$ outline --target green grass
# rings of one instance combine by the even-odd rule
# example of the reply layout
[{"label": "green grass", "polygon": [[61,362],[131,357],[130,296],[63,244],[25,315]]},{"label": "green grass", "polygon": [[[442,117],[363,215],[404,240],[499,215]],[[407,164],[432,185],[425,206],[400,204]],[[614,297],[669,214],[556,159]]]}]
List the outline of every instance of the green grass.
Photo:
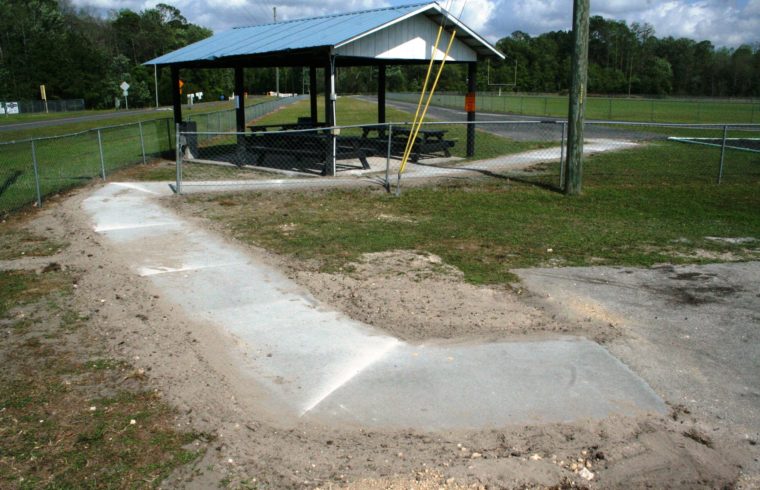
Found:
[{"label": "green grass", "polygon": [[[517,141],[492,134],[485,131],[477,130],[476,143],[476,152],[472,159],[485,159],[535,149],[543,148],[556,145],[554,143]],[[336,113],[337,124],[341,126],[347,126],[377,124],[377,105],[352,97],[340,97],[337,102]],[[286,107],[274,113],[261,118],[255,122],[259,125],[268,125],[292,123],[300,117],[305,117],[310,115],[309,101],[301,101]],[[452,124],[427,126],[427,129],[441,129],[446,131],[445,139],[453,139],[458,142],[451,150],[452,155],[461,158],[466,158],[466,125]],[[407,123],[413,119],[414,114],[389,107],[386,111],[386,120],[391,124],[408,128]],[[359,136],[363,133],[360,128],[341,130],[341,135]],[[324,103],[321,98],[318,102],[318,114],[322,115],[324,111]],[[426,121],[431,122],[436,120],[428,117]]]},{"label": "green grass", "polygon": [[[89,121],[51,128],[43,128],[21,132],[0,133],[0,137],[17,137],[26,141],[0,144],[0,211],[14,210],[35,201],[37,196],[32,145],[28,138],[54,133],[80,133],[36,140],[34,146],[40,182],[40,193],[43,197],[85,184],[93,179],[100,178],[103,172],[108,176],[117,171],[143,161],[138,121],[142,121],[142,130],[147,160],[171,156],[175,143],[174,125],[170,115],[164,112],[136,115],[116,120]],[[210,112],[205,109],[194,109],[193,112],[184,111],[185,117],[196,121],[198,131],[232,130],[235,124],[234,111],[230,109],[223,112]],[[118,126],[104,128],[99,131],[103,149],[102,162],[99,148],[98,133],[92,127],[102,127],[117,121]],[[263,98],[250,100],[248,105],[255,105],[270,99]]]},{"label": "green grass", "polygon": [[[188,197],[191,202],[219,203],[218,207],[204,205],[208,219],[227,222],[237,238],[300,259],[316,260],[326,270],[335,270],[365,253],[399,249],[423,250],[440,255],[445,261],[460,268],[472,283],[498,283],[512,281],[511,269],[521,267],[594,264],[646,266],[662,262],[702,262],[726,252],[738,259],[755,258],[759,255],[740,246],[711,241],[706,236],[760,237],[760,158],[747,154],[735,159],[728,184],[714,185],[715,164],[705,160],[705,151],[676,143],[658,143],[639,149],[597,155],[586,160],[584,194],[573,199],[535,185],[502,178],[406,189],[398,199],[379,191],[355,190],[316,192],[244,194],[220,197]],[[393,225],[377,218],[379,214],[398,217]]]},{"label": "green grass", "polygon": [[[26,114],[12,115],[5,118],[0,117],[4,124],[20,123],[59,119],[69,117],[73,118],[95,114],[112,114],[113,117],[88,121],[67,122],[63,124],[38,128],[28,128],[17,130],[0,131],[0,142],[15,141],[44,137],[70,134],[97,128],[168,119],[173,117],[171,111],[154,111],[143,113],[125,115],[115,110],[89,110],[79,112],[40,114]],[[232,110],[234,106],[231,101],[219,101],[193,105],[193,109],[183,106],[183,118],[186,119],[205,114]],[[272,100],[272,97],[249,97],[246,102],[246,107],[250,107]]]},{"label": "green grass", "polygon": [[[0,318],[7,332],[0,347],[3,369],[0,377],[0,488],[155,488],[176,468],[196,459],[199,453],[184,448],[200,436],[194,433],[176,431],[176,413],[144,383],[144,375],[134,377],[135,369],[125,362],[104,357],[101,349],[91,340],[98,337],[87,331],[86,318],[82,318],[75,309],[70,286],[73,279],[67,272],[39,273],[26,271],[0,271]],[[71,329],[71,318],[77,318],[78,328]]]},{"label": "green grass", "polygon": [[[587,98],[586,115],[588,119],[645,122],[712,123],[760,123],[760,101],[748,102],[741,102],[726,100],[697,100],[620,98],[592,97]],[[477,99],[478,111],[516,114],[536,116],[567,117],[568,103],[568,96],[538,95],[502,95],[479,94]],[[435,105],[457,108],[464,108],[464,96],[443,94],[434,96],[433,101]],[[418,94],[394,94],[393,97],[409,102],[417,102]]]}]

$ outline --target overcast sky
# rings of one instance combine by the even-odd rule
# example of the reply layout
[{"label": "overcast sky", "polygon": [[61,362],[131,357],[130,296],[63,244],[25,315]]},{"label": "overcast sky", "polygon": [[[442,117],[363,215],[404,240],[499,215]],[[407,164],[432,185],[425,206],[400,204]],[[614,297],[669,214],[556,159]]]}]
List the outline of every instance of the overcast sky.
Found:
[{"label": "overcast sky", "polygon": [[[673,36],[712,41],[715,45],[734,47],[744,43],[753,44],[760,42],[760,0],[591,0],[591,14],[633,22],[646,22],[654,26],[657,37]],[[237,26],[257,24],[272,21],[272,8],[276,6],[278,20],[284,20],[420,2],[419,0],[215,0],[163,0],[164,3],[176,6],[190,22],[208,27],[217,32]],[[453,0],[450,10],[458,15],[462,12],[462,21],[493,42],[518,30],[534,35],[551,30],[568,30],[572,24],[572,0]],[[154,6],[160,0],[72,0],[77,5],[94,7],[103,13],[114,9],[127,8],[137,11]],[[438,0],[441,5],[446,6],[447,0]]]}]

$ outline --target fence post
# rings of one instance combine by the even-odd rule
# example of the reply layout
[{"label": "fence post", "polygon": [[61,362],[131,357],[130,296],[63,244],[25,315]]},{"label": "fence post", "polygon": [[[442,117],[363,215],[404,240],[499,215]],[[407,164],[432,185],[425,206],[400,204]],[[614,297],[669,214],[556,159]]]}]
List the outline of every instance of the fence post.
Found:
[{"label": "fence post", "polygon": [[724,128],[721,149],[720,162],[719,173],[717,181],[718,184],[721,184],[723,174],[724,166],[724,159],[726,146],[727,132],[727,126],[724,126]]},{"label": "fence post", "polygon": [[608,119],[611,120],[612,118],[612,97],[608,97]]},{"label": "fence post", "polygon": [[386,166],[385,185],[387,192],[390,192],[390,187],[389,172],[391,156],[392,148],[392,136],[393,128],[392,124],[388,124],[387,154],[386,162]]},{"label": "fence post", "polygon": [[39,174],[37,157],[36,156],[36,151],[35,140],[31,140],[31,147],[32,151],[33,165],[35,180],[36,188],[37,206],[41,207],[42,205]]},{"label": "fence post", "polygon": [[181,195],[182,168],[182,156],[181,145],[180,124],[176,124],[175,132],[176,164],[176,183],[175,190],[177,195]]},{"label": "fence post", "polygon": [[147,164],[146,158],[146,154],[145,147],[143,130],[142,123],[141,121],[138,121],[139,132],[140,136],[141,149],[142,153],[143,164]]},{"label": "fence post", "polygon": [[548,99],[545,95],[544,100],[544,114],[545,116],[548,115]]},{"label": "fence post", "polygon": [[102,142],[101,131],[99,128],[97,131],[99,150],[100,155],[101,171],[101,176],[103,180],[106,180],[106,175],[104,157]]}]

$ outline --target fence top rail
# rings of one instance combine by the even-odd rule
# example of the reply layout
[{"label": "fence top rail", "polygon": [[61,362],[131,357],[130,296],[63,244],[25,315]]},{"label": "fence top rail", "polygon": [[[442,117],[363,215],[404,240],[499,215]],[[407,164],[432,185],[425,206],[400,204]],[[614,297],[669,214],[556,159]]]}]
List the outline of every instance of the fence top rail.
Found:
[{"label": "fence top rail", "polygon": [[[266,135],[289,134],[321,132],[329,132],[337,130],[354,129],[360,129],[370,127],[375,128],[399,126],[410,126],[414,123],[410,121],[396,122],[359,124],[351,125],[269,131],[242,132],[234,131],[225,132],[221,131],[179,131],[184,135],[209,135],[213,136],[236,135]],[[591,120],[587,120],[585,124],[649,127],[711,129],[741,129],[760,130],[760,124],[743,124],[739,123],[723,124],[660,123]],[[540,125],[551,124],[562,125],[568,122],[562,119],[525,120],[481,121],[434,121],[424,122],[422,126],[465,125]]]},{"label": "fence top rail", "polygon": [[[360,129],[368,127],[378,127],[411,126],[415,123],[411,121],[399,121],[395,122],[358,124],[339,126],[328,126],[313,128],[294,129],[274,131],[237,132],[237,131],[222,132],[216,131],[180,131],[180,134],[207,135],[264,135],[287,134],[318,132],[328,132],[336,130],[353,129]],[[563,120],[538,120],[534,121],[431,121],[422,123],[423,126],[448,125],[530,125],[553,124],[563,124],[567,122]]]},{"label": "fence top rail", "polygon": [[[172,116],[168,115],[165,115],[152,119],[143,120],[129,123],[118,124],[86,129],[78,132],[58,134],[59,135],[33,137],[17,140],[1,141],[0,146],[13,144],[28,143],[32,141],[38,141],[55,139],[78,136],[91,132],[96,132],[100,130],[114,129],[124,127],[160,121],[171,120]],[[235,112],[234,108],[225,109],[188,114],[188,118],[205,115],[220,114],[228,112]],[[278,102],[276,101],[265,101],[265,102],[254,104],[247,107],[253,107],[264,104]]]},{"label": "fence top rail", "polygon": [[700,129],[710,129],[735,128],[741,128],[760,129],[760,123],[667,123],[645,122],[615,121],[603,120],[586,120],[585,124],[598,124],[609,125],[630,126],[653,127],[693,128]]},{"label": "fence top rail", "polygon": [[47,136],[33,137],[20,140],[15,140],[0,142],[0,146],[5,145],[25,143],[29,143],[33,141],[40,141],[58,139],[83,135],[89,133],[110,129],[120,128],[130,126],[136,126],[145,123],[149,123],[159,121],[164,121],[172,118],[170,117],[161,117],[159,118],[151,119],[147,120],[121,124],[105,126],[83,130],[78,132],[59,134],[60,135]]}]

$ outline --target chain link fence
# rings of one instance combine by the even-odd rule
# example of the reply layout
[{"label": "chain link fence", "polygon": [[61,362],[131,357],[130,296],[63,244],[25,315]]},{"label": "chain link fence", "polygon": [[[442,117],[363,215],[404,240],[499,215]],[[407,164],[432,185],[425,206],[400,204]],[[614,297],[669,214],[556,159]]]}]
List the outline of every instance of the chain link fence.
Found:
[{"label": "chain link fence", "polygon": [[[670,99],[656,99],[591,96],[587,98],[585,112],[588,119],[644,122],[720,123],[724,122],[739,123],[760,123],[760,100]],[[524,115],[543,117],[567,117],[568,97],[556,95],[527,95],[478,93],[478,110],[484,112]],[[435,94],[431,102],[435,106],[459,109],[464,107],[465,98],[464,94]],[[387,99],[417,104],[420,94],[408,93],[387,93]]]},{"label": "chain link fence", "polygon": [[13,113],[19,113],[24,114],[31,113],[54,112],[85,111],[85,103],[84,99],[72,99],[70,100],[48,100],[47,102],[43,100],[29,100],[16,102],[6,101],[0,101],[0,114]]},{"label": "chain link fence", "polygon": [[[409,123],[395,123],[332,127],[312,127],[308,119],[294,123],[251,127],[251,132],[179,132],[176,191],[183,192],[269,188],[322,187],[377,185],[398,191],[401,185],[416,185],[449,179],[499,178],[532,183],[561,190],[567,143],[567,127],[564,121],[428,122],[421,127],[408,153],[407,165],[402,165],[412,127]],[[641,173],[652,183],[664,178],[718,183],[760,177],[760,125],[685,125],[605,122],[585,124],[584,174],[591,182],[595,179],[641,182]],[[468,132],[474,133],[473,146],[468,146]]]},{"label": "chain link fence", "polygon": [[[159,119],[93,129],[71,134],[0,143],[0,212],[7,212],[31,203],[41,206],[44,197],[84,184],[94,178],[105,179],[116,171],[157,158],[174,159],[176,146],[175,128],[172,118]],[[200,131],[233,132],[236,126],[235,109],[220,111],[188,114],[186,118]],[[294,102],[300,98],[285,98],[257,104],[246,108],[247,117],[254,119],[270,113],[282,106]]]}]

